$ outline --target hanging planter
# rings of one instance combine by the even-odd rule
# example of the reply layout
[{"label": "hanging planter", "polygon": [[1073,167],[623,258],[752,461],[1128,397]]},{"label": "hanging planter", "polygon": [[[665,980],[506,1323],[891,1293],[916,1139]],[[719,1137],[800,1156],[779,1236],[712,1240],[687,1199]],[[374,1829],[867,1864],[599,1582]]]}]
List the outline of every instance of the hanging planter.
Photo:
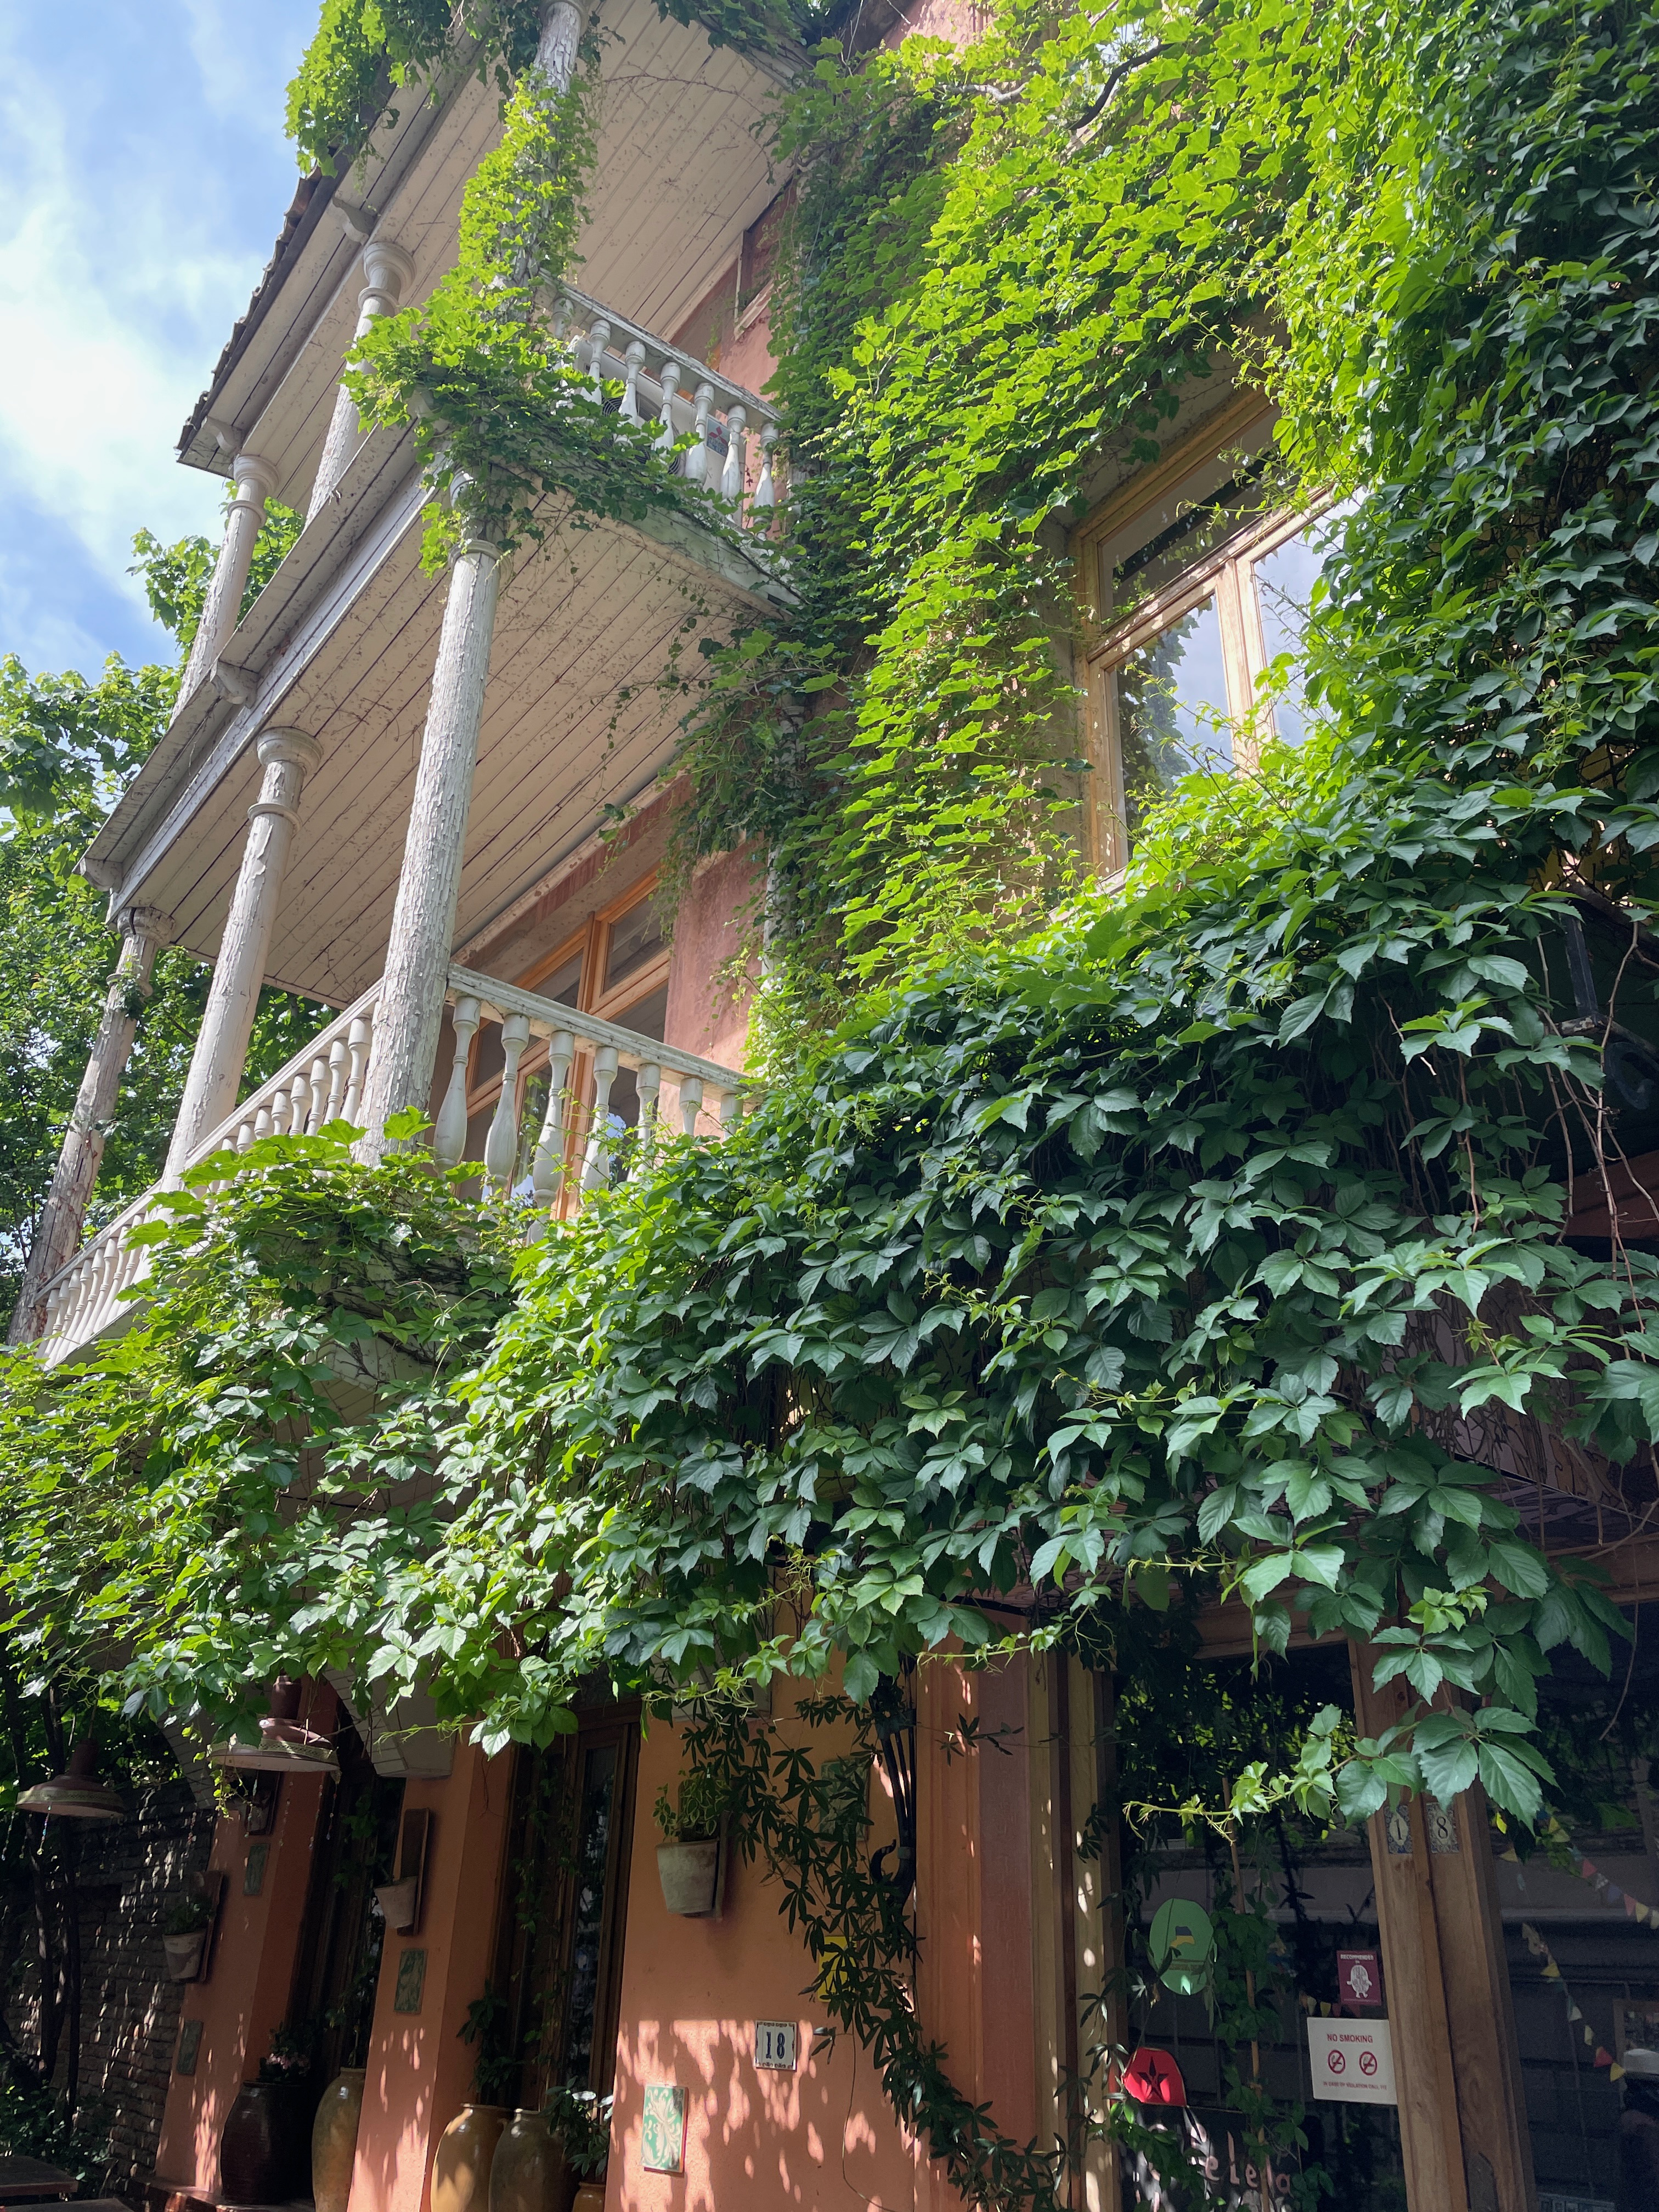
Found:
[{"label": "hanging planter", "polygon": [[720,1837],[675,1838],[657,1846],[657,1862],[665,1904],[670,1912],[684,1917],[710,1917],[717,1914],[722,1856]]},{"label": "hanging planter", "polygon": [[168,1977],[175,1981],[186,1982],[198,1979],[209,1931],[204,1927],[192,1931],[164,1935],[163,1944]]}]

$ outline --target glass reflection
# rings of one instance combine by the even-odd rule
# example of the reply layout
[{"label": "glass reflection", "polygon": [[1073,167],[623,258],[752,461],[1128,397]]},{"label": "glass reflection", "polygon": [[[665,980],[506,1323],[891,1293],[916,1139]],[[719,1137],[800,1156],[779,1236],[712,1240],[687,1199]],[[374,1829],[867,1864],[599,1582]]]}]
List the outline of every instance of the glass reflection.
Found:
[{"label": "glass reflection", "polygon": [[1267,661],[1275,680],[1272,713],[1273,731],[1283,742],[1298,747],[1307,737],[1311,720],[1303,681],[1304,642],[1316,586],[1353,504],[1347,501],[1312,522],[1252,565]]},{"label": "glass reflection", "polygon": [[1217,602],[1212,596],[1130,655],[1116,672],[1118,721],[1127,808],[1131,830],[1150,800],[1182,777],[1201,769],[1225,774],[1233,766],[1232,729],[1226,711],[1227,687]]},{"label": "glass reflection", "polygon": [[574,1925],[562,2080],[579,2085],[589,2083],[592,2071],[614,1790],[617,1758],[615,1746],[600,1746],[588,1751],[585,1756],[576,1855]]}]

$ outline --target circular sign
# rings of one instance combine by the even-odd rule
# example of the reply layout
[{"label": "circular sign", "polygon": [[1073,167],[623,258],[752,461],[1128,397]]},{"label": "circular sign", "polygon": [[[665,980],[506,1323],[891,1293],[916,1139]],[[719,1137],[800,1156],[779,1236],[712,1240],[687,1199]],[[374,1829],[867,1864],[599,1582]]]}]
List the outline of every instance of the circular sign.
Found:
[{"label": "circular sign", "polygon": [[1166,1901],[1153,1916],[1149,1937],[1153,1962],[1164,1985],[1181,1995],[1197,1994],[1208,1985],[1214,1947],[1213,1926],[1205,1909],[1189,1899],[1176,1898]]},{"label": "circular sign", "polygon": [[1328,2052],[1328,2069],[1332,2074],[1339,2075],[1346,2071],[1346,2056],[1340,2050],[1332,2049]]},{"label": "circular sign", "polygon": [[1369,2050],[1362,2052],[1359,2060],[1359,2065],[1362,2074],[1369,2078],[1376,2075],[1378,2063],[1376,2053]]}]

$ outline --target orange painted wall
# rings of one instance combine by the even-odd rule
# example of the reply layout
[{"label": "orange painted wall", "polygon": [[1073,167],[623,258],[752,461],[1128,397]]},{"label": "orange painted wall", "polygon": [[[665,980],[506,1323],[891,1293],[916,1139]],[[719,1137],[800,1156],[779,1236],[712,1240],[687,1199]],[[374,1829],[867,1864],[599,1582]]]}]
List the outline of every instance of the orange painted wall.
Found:
[{"label": "orange painted wall", "polygon": [[239,1820],[220,1818],[209,1866],[227,1875],[227,1888],[208,1982],[188,1987],[182,2017],[204,2022],[196,2073],[189,2078],[174,2074],[170,2084],[157,2154],[157,2175],[179,2186],[217,2190],[219,2137],[227,2115],[245,2081],[253,2079],[269,2051],[271,2032],[286,2019],[323,1787],[322,1777],[283,1777],[277,1812],[269,1845],[262,1886],[258,1897],[243,1893],[250,1843]]},{"label": "orange painted wall", "polygon": [[665,1024],[665,1042],[729,1066],[742,1067],[748,1026],[748,994],[733,993],[714,981],[743,943],[744,919],[760,889],[765,858],[757,848],[747,848],[720,857],[697,872],[687,888],[674,921]]},{"label": "orange painted wall", "polygon": [[[409,1781],[404,1811],[425,1808],[435,1814],[421,1925],[412,1936],[388,1936],[377,1993],[349,2212],[422,2212],[427,2203],[432,2153],[445,2127],[471,2098],[477,2052],[459,2038],[469,2006],[481,1996],[490,1967],[509,1808],[511,1761],[507,1756],[487,1759],[476,1746],[460,1743],[447,1780]],[[420,2012],[399,2014],[393,2008],[402,1954],[423,1948],[426,1963]]]},{"label": "orange painted wall", "polygon": [[[719,1921],[671,1916],[664,1906],[654,1855],[659,1836],[648,1810],[662,1784],[673,1785],[681,1768],[678,1731],[657,1723],[641,1750],[606,2212],[727,2212],[744,2205],[845,2208],[867,2198],[892,2212],[909,2212],[917,2203],[917,2161],[889,2112],[867,2058],[842,2037],[829,2057],[810,2057],[814,2028],[828,2022],[823,2006],[801,1993],[811,1978],[809,1955],[778,1912],[779,1893],[759,1867],[732,1863]],[[646,2173],[641,2165],[643,2093],[647,2082],[672,2082],[690,2091],[685,2173]],[[796,2021],[800,2063],[795,2074],[758,2071],[753,2063],[756,2021]]]},{"label": "orange painted wall", "polygon": [[[670,1916],[662,1902],[649,1805],[681,1771],[678,1731],[656,1724],[641,1753],[606,2212],[722,2212],[758,2203],[842,2211],[860,2197],[888,2212],[960,2212],[961,2198],[896,2125],[867,2056],[843,2035],[828,2056],[811,2057],[812,2032],[828,2015],[810,1995],[811,1960],[778,1910],[781,1893],[762,1869],[733,1858],[720,1921]],[[1003,2126],[1028,2141],[1036,2122],[1024,1662],[993,1674],[973,1674],[946,1661],[918,1670],[918,2009],[925,2033],[944,2045],[955,2084],[975,2102],[990,2100]],[[646,2173],[641,2166],[643,2091],[647,2082],[675,2083],[690,2091],[684,2174]],[[794,2075],[757,2070],[753,2062],[755,2025],[759,2019],[797,2021],[800,2065]],[[964,1715],[1008,1731],[1004,1748],[945,1757],[945,1741]]]}]

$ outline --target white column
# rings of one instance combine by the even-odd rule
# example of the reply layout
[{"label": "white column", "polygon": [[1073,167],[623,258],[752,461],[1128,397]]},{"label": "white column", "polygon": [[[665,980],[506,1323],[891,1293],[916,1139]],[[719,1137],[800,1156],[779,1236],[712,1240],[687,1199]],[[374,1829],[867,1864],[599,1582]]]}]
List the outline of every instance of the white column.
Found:
[{"label": "white column", "polygon": [[215,572],[180,685],[175,713],[210,672],[212,666],[237,627],[242,598],[247,581],[255,542],[264,520],[265,502],[276,489],[276,475],[270,464],[256,455],[240,452],[233,460],[231,472],[237,490],[227,516],[226,530]]},{"label": "white column", "polygon": [[[410,1109],[425,1115],[429,1109],[499,589],[500,549],[481,538],[465,541],[452,569],[375,1021],[361,1118],[367,1133],[359,1151],[369,1160],[380,1157],[387,1118]],[[581,11],[569,0],[555,0],[544,20],[535,65],[557,92],[568,88],[574,69],[582,25]],[[452,495],[463,507],[471,487],[459,479]]]},{"label": "white column", "polygon": [[142,1009],[150,994],[152,969],[157,951],[172,935],[172,919],[151,907],[133,906],[119,916],[123,945],[107,990],[102,1018],[66,1130],[49,1190],[32,1243],[8,1337],[12,1344],[31,1341],[40,1335],[46,1320],[46,1285],[76,1250]]},{"label": "white column", "polygon": [[499,550],[484,540],[468,540],[453,566],[374,1024],[374,1039],[362,1108],[364,1156],[379,1157],[386,1118],[410,1108],[428,1111],[444,1001],[499,588]]},{"label": "white column", "polygon": [[321,758],[318,740],[297,730],[275,729],[263,734],[257,747],[264,774],[259,798],[249,809],[250,828],[167,1162],[166,1179],[175,1181],[202,1140],[231,1112],[240,1087],[279,901],[287,855],[299,817],[298,803],[306,775]]},{"label": "white column", "polygon": [[[376,319],[398,310],[404,289],[414,278],[415,264],[410,254],[386,240],[370,240],[362,251],[365,284],[359,295],[359,313],[353,341],[362,338]],[[339,387],[307,511],[307,523],[313,520],[337,489],[364,434],[356,404],[343,383]]]}]

